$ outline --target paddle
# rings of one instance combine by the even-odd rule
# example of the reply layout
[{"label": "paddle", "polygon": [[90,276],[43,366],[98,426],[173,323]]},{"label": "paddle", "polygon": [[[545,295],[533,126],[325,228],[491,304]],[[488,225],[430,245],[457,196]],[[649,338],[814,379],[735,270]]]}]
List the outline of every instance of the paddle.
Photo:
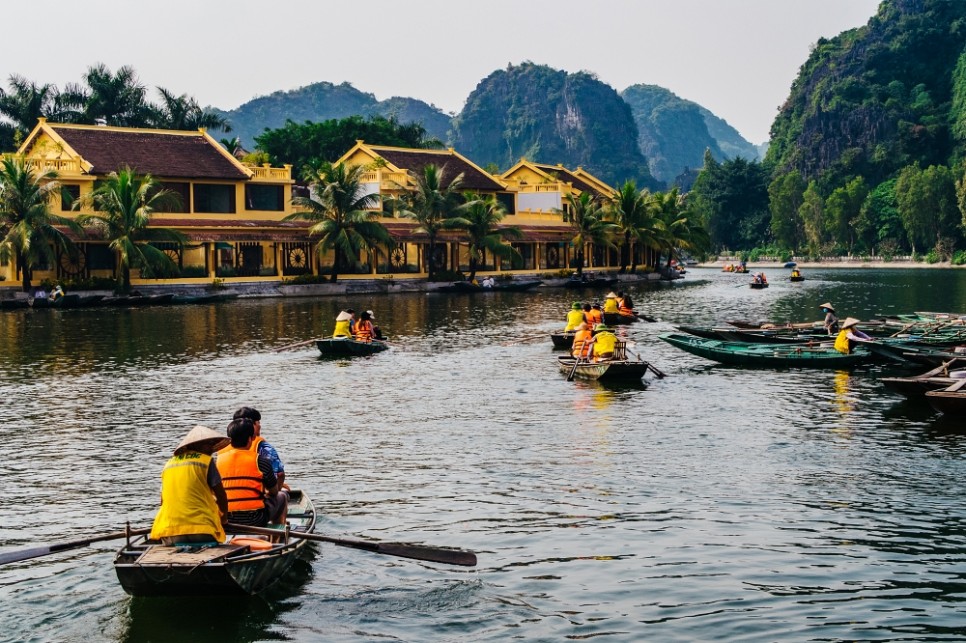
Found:
[{"label": "paddle", "polygon": [[574,365],[568,376],[566,381],[570,382],[574,379],[577,369],[581,362],[581,358],[582,357],[578,356],[575,361]]},{"label": "paddle", "polygon": [[151,528],[143,528],[127,531],[114,532],[82,539],[5,553],[0,554],[0,565],[18,562],[87,546],[92,543],[111,540],[115,540],[132,536],[150,534]]},{"label": "paddle", "polygon": [[[453,565],[473,567],[478,563],[475,553],[464,550],[434,547],[401,543],[392,543],[344,539],[318,534],[293,531],[288,531],[288,536],[308,540],[331,543],[340,546],[364,550],[375,553]],[[287,532],[279,530],[227,523],[225,527],[245,534],[252,533],[273,536],[278,536]]]},{"label": "paddle", "polygon": [[[662,380],[667,375],[655,367],[648,360],[646,363],[649,370],[653,372],[655,376]],[[628,350],[629,353],[634,356],[640,361],[644,361],[639,353]]]},{"label": "paddle", "polygon": [[[534,340],[547,337],[549,333],[545,332],[537,335],[526,336],[518,339],[502,343],[501,346],[508,346],[516,344],[523,343]],[[559,332],[565,332],[564,330]]]},{"label": "paddle", "polygon": [[310,344],[319,340],[317,338],[308,340],[289,345],[274,349],[274,352],[280,352],[296,348]]}]

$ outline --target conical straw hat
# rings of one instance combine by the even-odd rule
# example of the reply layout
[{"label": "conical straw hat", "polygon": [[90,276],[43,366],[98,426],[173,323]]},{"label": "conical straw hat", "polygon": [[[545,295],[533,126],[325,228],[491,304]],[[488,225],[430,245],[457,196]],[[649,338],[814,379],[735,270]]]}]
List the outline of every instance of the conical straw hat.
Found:
[{"label": "conical straw hat", "polygon": [[213,451],[224,446],[229,442],[228,438],[205,426],[195,425],[182,440],[174,452],[174,455],[179,455],[185,451],[190,450],[198,450],[210,446],[211,450]]}]

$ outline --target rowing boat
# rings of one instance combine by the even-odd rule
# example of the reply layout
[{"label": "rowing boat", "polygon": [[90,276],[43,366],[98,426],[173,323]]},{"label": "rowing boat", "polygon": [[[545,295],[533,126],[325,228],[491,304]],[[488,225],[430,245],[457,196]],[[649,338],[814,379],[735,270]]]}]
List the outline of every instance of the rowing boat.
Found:
[{"label": "rowing boat", "polygon": [[954,358],[923,374],[910,377],[883,377],[878,379],[889,390],[909,398],[923,398],[927,392],[949,388],[966,378],[966,369],[951,369],[950,367],[966,362],[965,358]]},{"label": "rowing boat", "polygon": [[316,340],[316,344],[321,354],[325,356],[365,356],[387,350],[389,347],[387,343],[377,340],[373,340],[369,342],[365,342],[345,337],[329,338]]},{"label": "rowing boat", "polygon": [[[114,567],[123,590],[134,596],[240,595],[261,593],[285,575],[309,541],[301,538],[288,537],[283,530],[279,530],[277,539],[249,533],[231,533],[226,543],[208,547],[166,546],[145,536],[130,540],[115,554]],[[295,532],[312,533],[316,521],[316,510],[308,495],[292,489],[287,518],[288,527]]]},{"label": "rowing boat", "polygon": [[772,368],[846,368],[868,362],[871,358],[871,353],[863,348],[857,348],[852,354],[843,354],[833,348],[803,345],[755,344],[709,339],[676,333],[667,333],[659,336],[660,339],[684,351],[721,363],[733,365]]},{"label": "rowing boat", "polygon": [[640,381],[649,368],[649,362],[624,360],[581,361],[575,368],[576,359],[569,356],[559,356],[558,361],[561,372],[569,374],[573,372],[575,377],[588,380],[609,381]]},{"label": "rowing boat", "polygon": [[574,337],[576,335],[575,331],[565,331],[550,334],[554,349],[572,349]]},{"label": "rowing boat", "polygon": [[526,281],[503,281],[495,283],[493,286],[487,287],[469,282],[463,281],[457,282],[453,282],[451,286],[445,286],[437,289],[437,292],[481,293],[492,292],[517,292],[530,290],[542,284],[542,280],[528,280]]}]

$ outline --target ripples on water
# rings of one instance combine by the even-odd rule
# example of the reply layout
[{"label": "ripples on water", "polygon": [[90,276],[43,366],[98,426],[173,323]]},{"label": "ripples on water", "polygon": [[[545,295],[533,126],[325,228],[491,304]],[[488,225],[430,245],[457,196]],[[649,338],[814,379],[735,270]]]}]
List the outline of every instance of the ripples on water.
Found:
[{"label": "ripples on water", "polygon": [[[638,305],[663,321],[624,329],[635,349],[669,375],[645,387],[609,388],[564,378],[547,341],[514,342],[558,327],[575,294],[559,290],[479,296],[412,295],[354,300],[273,300],[151,310],[29,311],[0,315],[0,438],[6,446],[0,500],[0,543],[10,549],[116,530],[126,518],[139,527],[154,516],[161,465],[183,434],[196,422],[222,429],[236,406],[249,403],[262,409],[266,436],[283,454],[291,481],[306,488],[324,510],[324,533],[465,547],[479,553],[479,569],[448,568],[321,545],[312,558],[268,595],[243,601],[132,600],[116,585],[109,543],[0,569],[0,640],[475,640],[599,638],[609,640],[962,640],[965,636],[964,435],[957,423],[888,395],[875,379],[882,372],[754,371],[713,365],[656,340],[676,323],[720,323],[729,319],[817,320],[817,304],[831,298],[844,317],[927,309],[963,309],[965,278],[952,271],[815,271],[804,284],[781,283],[776,272],[767,291],[751,291],[738,276],[693,269],[684,285],[631,291]],[[372,359],[330,362],[309,349],[274,354],[271,348],[325,333],[338,307],[372,308],[396,346]]]}]

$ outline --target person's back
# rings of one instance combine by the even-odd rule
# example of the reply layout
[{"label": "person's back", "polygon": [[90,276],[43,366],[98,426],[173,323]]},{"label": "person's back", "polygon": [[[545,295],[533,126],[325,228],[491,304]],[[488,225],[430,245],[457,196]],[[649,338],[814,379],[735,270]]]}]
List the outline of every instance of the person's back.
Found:
[{"label": "person's back", "polygon": [[613,357],[616,345],[617,339],[616,335],[606,326],[600,326],[595,337],[595,341],[593,351],[593,355],[594,359],[605,359]]},{"label": "person's back", "polygon": [[633,301],[629,295],[625,295],[620,299],[619,304],[619,313],[623,315],[632,316],[635,314],[633,308]]},{"label": "person's back", "polygon": [[613,293],[609,293],[606,297],[604,302],[603,313],[608,314],[618,314],[619,308],[617,301],[617,295]]},{"label": "person's back", "polygon": [[251,448],[254,438],[254,425],[248,418],[233,420],[229,427],[231,446],[219,451],[216,462],[228,500],[229,521],[247,525],[264,526],[281,516],[284,522],[286,495],[278,493],[278,483],[269,460]]},{"label": "person's back", "polygon": [[367,311],[360,314],[360,318],[356,323],[354,329],[354,338],[356,341],[367,342],[371,342],[374,337],[374,330],[369,313]]},{"label": "person's back", "polygon": [[596,328],[596,326],[603,323],[603,314],[601,310],[599,305],[595,304],[591,308],[589,316],[589,324],[592,330]]},{"label": "person's back", "polygon": [[351,332],[350,325],[351,315],[345,311],[341,311],[336,318],[335,325],[332,336],[333,338],[346,337],[351,338]]},{"label": "person's back", "polygon": [[594,335],[586,323],[581,323],[578,328],[575,334],[571,353],[573,357],[579,358],[586,358],[589,353],[588,349]]},{"label": "person's back", "polygon": [[563,332],[568,332],[576,330],[579,325],[585,322],[584,314],[579,303],[580,302],[573,302],[571,310],[567,312],[567,324]]}]

